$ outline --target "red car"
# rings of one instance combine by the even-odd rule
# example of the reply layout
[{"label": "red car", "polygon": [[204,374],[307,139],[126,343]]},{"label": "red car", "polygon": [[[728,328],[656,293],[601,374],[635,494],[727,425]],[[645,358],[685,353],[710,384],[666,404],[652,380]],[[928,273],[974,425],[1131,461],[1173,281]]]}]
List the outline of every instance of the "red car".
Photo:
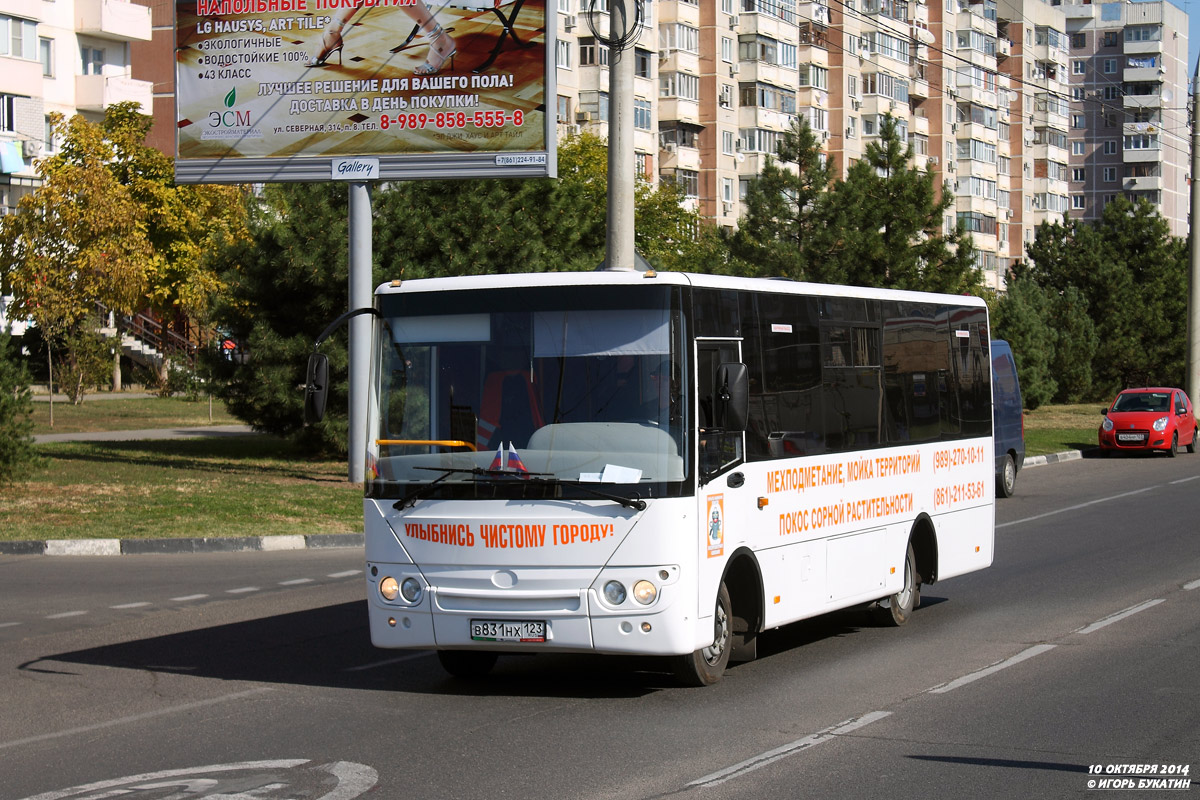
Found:
[{"label": "red car", "polygon": [[1115,451],[1148,451],[1161,450],[1174,457],[1182,444],[1189,453],[1195,453],[1197,444],[1197,423],[1191,402],[1182,390],[1175,388],[1140,388],[1123,390],[1109,407],[1100,411],[1105,417],[1098,433],[1101,455],[1106,456]]}]

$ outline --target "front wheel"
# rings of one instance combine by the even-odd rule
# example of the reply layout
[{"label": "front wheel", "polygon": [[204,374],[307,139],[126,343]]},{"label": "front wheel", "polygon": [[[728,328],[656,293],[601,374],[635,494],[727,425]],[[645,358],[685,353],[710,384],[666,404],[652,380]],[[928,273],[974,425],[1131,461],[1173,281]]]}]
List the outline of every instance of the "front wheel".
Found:
[{"label": "front wheel", "polygon": [[1178,453],[1178,434],[1176,431],[1173,435],[1169,449],[1167,451],[1167,455],[1172,458],[1176,457]]},{"label": "front wheel", "polygon": [[675,657],[672,665],[675,676],[683,685],[697,687],[711,685],[720,680],[729,660],[732,641],[732,610],[730,596],[723,582],[719,588],[713,617],[714,635],[712,644],[688,654]]},{"label": "front wheel", "polygon": [[1012,496],[1015,490],[1016,470],[1015,462],[1010,454],[1005,454],[1004,460],[1000,474],[997,481],[997,496],[1007,498]]},{"label": "front wheel", "polygon": [[498,656],[495,652],[478,651],[440,650],[437,654],[443,668],[452,676],[462,679],[476,679],[484,677],[489,674],[497,660]]},{"label": "front wheel", "polygon": [[915,554],[911,543],[908,544],[904,568],[904,584],[900,591],[888,598],[879,601],[875,610],[878,624],[896,627],[904,625],[920,602],[920,583],[915,567]]}]

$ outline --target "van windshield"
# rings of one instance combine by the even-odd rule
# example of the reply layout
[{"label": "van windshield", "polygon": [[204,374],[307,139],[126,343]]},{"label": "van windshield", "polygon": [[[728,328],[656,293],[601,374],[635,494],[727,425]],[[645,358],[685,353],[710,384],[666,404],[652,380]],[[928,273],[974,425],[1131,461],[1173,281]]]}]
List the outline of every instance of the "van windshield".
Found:
[{"label": "van windshield", "polygon": [[438,483],[437,491],[448,496],[564,496],[562,482],[581,485],[620,484],[644,497],[664,494],[687,477],[685,367],[678,290],[668,287],[539,288],[390,294],[379,297],[383,318],[378,339],[376,393],[373,399],[369,495],[403,497],[417,484]]}]

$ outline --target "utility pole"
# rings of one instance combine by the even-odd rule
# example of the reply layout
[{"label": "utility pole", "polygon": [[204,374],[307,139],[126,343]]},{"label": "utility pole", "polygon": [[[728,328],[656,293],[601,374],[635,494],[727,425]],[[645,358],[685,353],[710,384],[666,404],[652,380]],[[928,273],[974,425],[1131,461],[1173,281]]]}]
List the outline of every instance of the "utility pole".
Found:
[{"label": "utility pole", "polygon": [[1187,373],[1186,388],[1194,407],[1200,407],[1200,229],[1200,219],[1197,215],[1200,210],[1200,59],[1198,59],[1192,82],[1191,109],[1191,148],[1189,238],[1189,289],[1187,313]]},{"label": "utility pole", "polygon": [[632,46],[639,33],[637,4],[641,0],[611,0],[609,11],[609,37],[605,42],[610,48],[609,76],[608,185],[605,270],[635,270],[635,153],[633,144],[634,84],[635,53]]}]

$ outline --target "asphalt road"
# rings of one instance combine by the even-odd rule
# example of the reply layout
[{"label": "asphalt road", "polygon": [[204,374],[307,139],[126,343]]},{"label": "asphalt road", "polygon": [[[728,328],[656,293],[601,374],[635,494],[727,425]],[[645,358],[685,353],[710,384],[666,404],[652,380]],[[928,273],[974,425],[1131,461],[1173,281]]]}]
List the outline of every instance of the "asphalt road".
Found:
[{"label": "asphalt road", "polygon": [[903,630],[875,628],[862,611],[843,612],[769,633],[760,643],[758,661],[733,667],[718,685],[704,689],[677,689],[659,662],[577,656],[503,658],[488,682],[471,684],[448,678],[431,654],[374,651],[366,632],[360,552],[352,549],[173,556],[0,557],[0,800],[87,798],[426,798],[731,798],[1060,797],[1086,794],[1089,780],[1139,780],[1179,776],[1115,774],[1129,764],[1190,771],[1200,764],[1200,457],[1083,460],[1023,472],[1016,497],[998,503],[997,558],[992,569],[924,588],[922,606]]}]

